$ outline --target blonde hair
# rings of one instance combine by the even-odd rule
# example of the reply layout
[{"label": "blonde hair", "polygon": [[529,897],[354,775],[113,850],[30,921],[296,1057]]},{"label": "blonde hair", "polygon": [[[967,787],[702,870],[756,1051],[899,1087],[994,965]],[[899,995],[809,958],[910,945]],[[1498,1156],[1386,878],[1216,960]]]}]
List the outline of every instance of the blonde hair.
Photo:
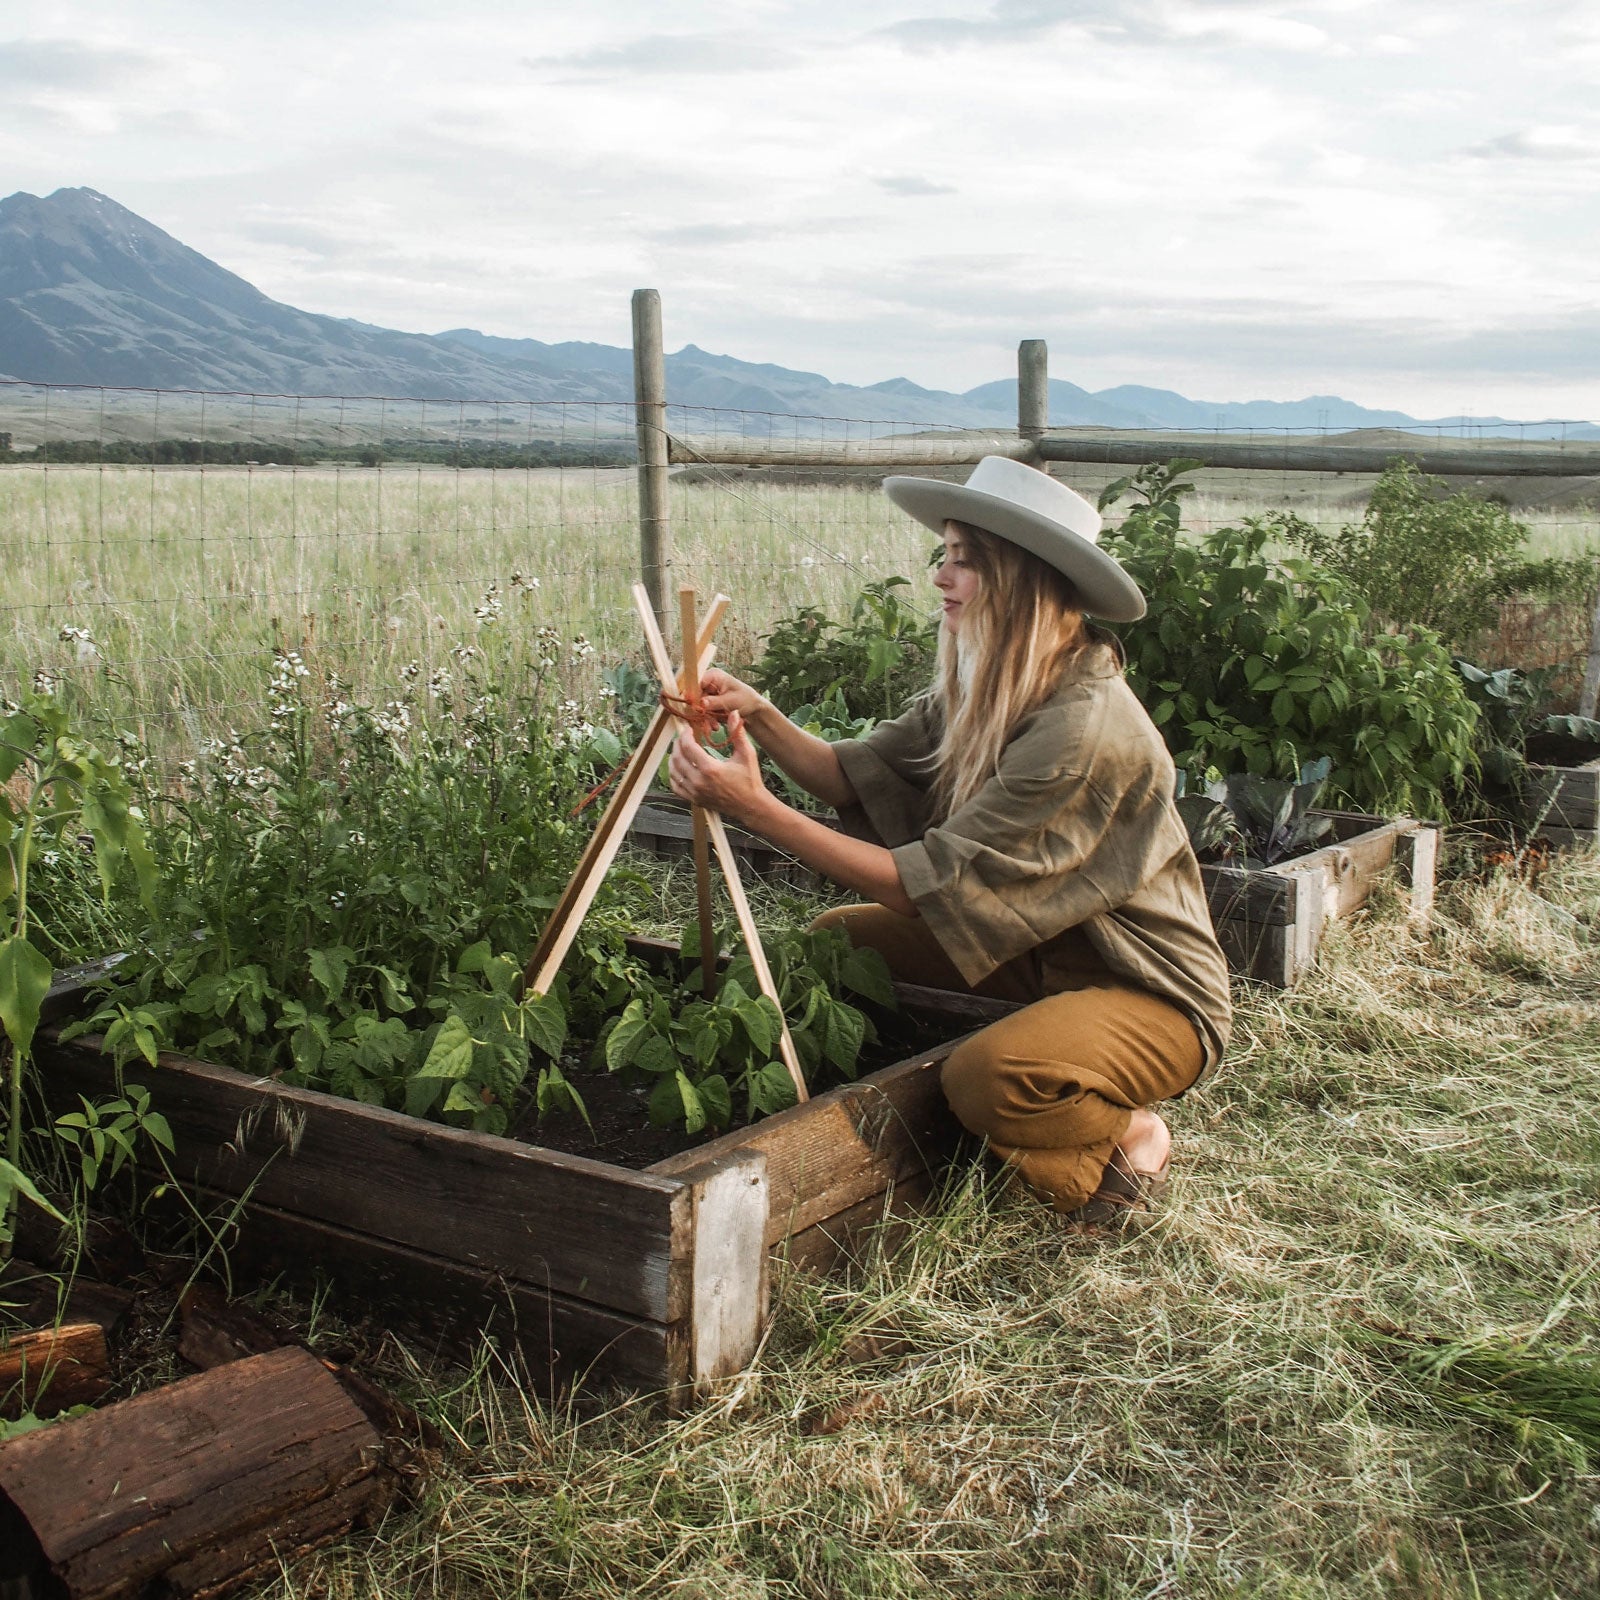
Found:
[{"label": "blonde hair", "polygon": [[936,755],[937,773],[932,790],[936,820],[946,818],[968,801],[997,770],[1001,753],[1022,719],[1048,700],[1068,662],[1102,636],[1085,622],[1077,589],[1061,572],[1014,543],[966,523],[951,522],[978,580],[974,598],[963,607],[959,631],[941,630],[936,661],[935,693],[943,709],[943,735]]}]

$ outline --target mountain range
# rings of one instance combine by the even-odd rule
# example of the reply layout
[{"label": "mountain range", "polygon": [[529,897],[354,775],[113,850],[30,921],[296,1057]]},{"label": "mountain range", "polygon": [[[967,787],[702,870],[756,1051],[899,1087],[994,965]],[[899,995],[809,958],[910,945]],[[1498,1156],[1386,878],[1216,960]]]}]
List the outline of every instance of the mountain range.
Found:
[{"label": "mountain range", "polygon": [[[279,302],[106,196],[87,188],[70,188],[42,198],[19,192],[0,201],[0,375],[34,383],[307,395],[377,395],[448,400],[557,400],[627,402],[633,398],[631,350],[602,344],[502,338],[463,328],[428,336],[303,311]],[[1016,382],[1005,378],[958,394],[923,388],[901,377],[865,387],[833,383],[821,375],[709,353],[691,344],[666,357],[668,398],[675,405],[823,417],[852,417],[976,428],[1015,426]],[[1205,403],[1162,389],[1125,385],[1093,392],[1056,378],[1050,384],[1051,425],[1167,429],[1260,428],[1310,431],[1417,426],[1419,419],[1322,395],[1293,402]],[[1524,436],[1600,437],[1600,426],[1518,425]],[[1469,426],[1476,433],[1505,419],[1443,418],[1423,426]]]}]

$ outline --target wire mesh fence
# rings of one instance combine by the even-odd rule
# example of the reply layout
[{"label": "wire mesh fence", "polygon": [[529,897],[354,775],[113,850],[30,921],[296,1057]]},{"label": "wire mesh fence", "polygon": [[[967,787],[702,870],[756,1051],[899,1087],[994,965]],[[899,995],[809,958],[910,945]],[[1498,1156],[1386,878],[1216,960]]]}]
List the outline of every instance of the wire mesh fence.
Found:
[{"label": "wire mesh fence", "polygon": [[[132,721],[160,754],[182,758],[199,739],[261,717],[274,647],[316,650],[355,694],[377,700],[402,671],[431,671],[496,628],[513,651],[548,654],[555,638],[573,698],[584,704],[599,692],[601,663],[639,650],[629,590],[640,569],[633,405],[599,402],[433,401],[64,387],[0,383],[0,514],[8,574],[0,610],[0,689],[44,675],[65,679],[106,715]],[[732,596],[727,656],[748,661],[773,620],[809,603],[837,616],[867,582],[896,574],[919,581],[934,540],[879,493],[887,470],[965,477],[967,465],[895,468],[895,455],[972,446],[972,433],[947,426],[669,405],[668,432],[694,445],[671,478],[672,578]],[[1357,474],[1202,469],[1185,520],[1199,532],[1271,509],[1288,509],[1325,528],[1359,520],[1373,479]],[[1600,548],[1600,482],[1555,476],[1465,483],[1511,501],[1536,554],[1568,555]],[[1588,624],[1580,606],[1507,608],[1501,642],[1534,666],[1582,654]],[[1127,467],[1063,464],[1053,469],[1092,499]],[[847,454],[855,446],[864,465],[805,465],[804,457]],[[1189,453],[1197,434],[1172,438],[1173,455]],[[728,465],[730,454],[769,465]]]}]

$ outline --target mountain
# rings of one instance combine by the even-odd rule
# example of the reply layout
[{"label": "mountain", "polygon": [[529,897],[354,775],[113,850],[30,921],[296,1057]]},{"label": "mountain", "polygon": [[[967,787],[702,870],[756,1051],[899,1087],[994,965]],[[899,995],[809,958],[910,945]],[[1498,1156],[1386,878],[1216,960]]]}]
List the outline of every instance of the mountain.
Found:
[{"label": "mountain", "polygon": [[[306,395],[381,395],[451,400],[558,400],[626,402],[632,399],[632,351],[595,343],[502,338],[459,327],[438,335],[412,334],[302,311],[272,298],[102,194],[78,187],[40,198],[20,192],[0,201],[0,373],[31,382]],[[666,359],[668,394],[675,406],[998,429],[1015,425],[1016,380],[983,384],[962,394],[927,389],[899,377],[865,387],[833,383],[824,376],[710,353],[690,344]],[[1414,426],[1415,419],[1321,395],[1294,402],[1211,403],[1154,388],[1126,385],[1094,392],[1057,378],[1050,385],[1052,425],[1157,429],[1263,428],[1305,430]],[[1565,429],[1567,437],[1600,438],[1600,428]],[[1562,431],[1560,425],[1535,425],[1528,436]],[[1475,431],[1502,419],[1470,419]]]}]

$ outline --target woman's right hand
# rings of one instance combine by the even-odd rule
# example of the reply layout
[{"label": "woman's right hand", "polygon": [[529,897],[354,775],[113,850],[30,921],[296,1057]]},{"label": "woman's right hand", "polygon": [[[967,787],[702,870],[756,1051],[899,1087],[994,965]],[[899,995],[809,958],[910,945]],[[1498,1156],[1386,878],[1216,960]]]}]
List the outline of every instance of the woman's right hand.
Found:
[{"label": "woman's right hand", "polygon": [[702,701],[724,723],[730,713],[737,712],[747,721],[759,718],[761,713],[771,709],[770,702],[756,690],[725,671],[712,667],[701,676]]}]

